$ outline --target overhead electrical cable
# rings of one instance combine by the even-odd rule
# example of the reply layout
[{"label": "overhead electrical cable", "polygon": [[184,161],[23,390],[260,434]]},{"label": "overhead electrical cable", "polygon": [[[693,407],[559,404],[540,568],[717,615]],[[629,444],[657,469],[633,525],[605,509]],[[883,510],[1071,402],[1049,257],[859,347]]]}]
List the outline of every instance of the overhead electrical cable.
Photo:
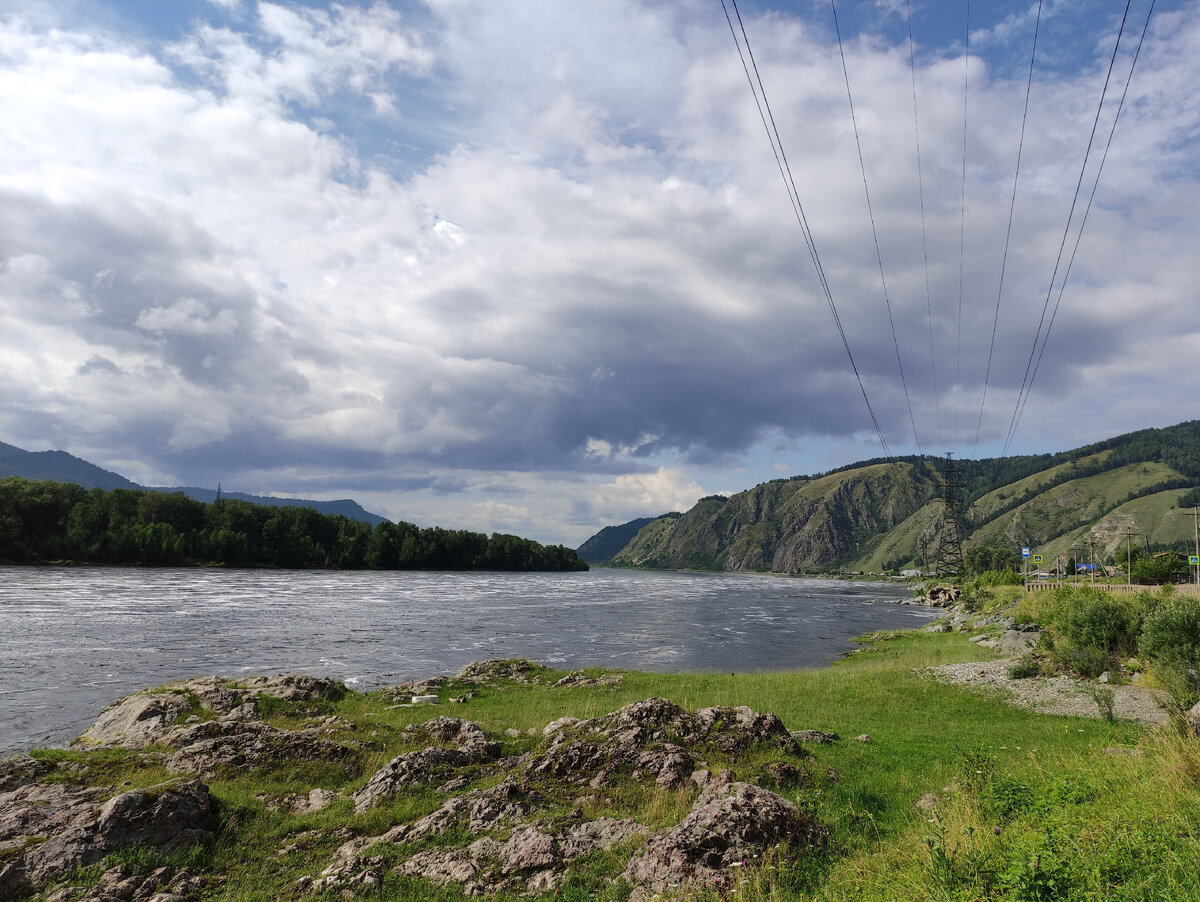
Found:
[{"label": "overhead electrical cable", "polygon": [[959,284],[956,335],[956,356],[953,429],[954,439],[954,447],[958,446],[958,421],[961,378],[962,315],[964,286],[966,181],[968,124],[968,110],[970,55],[970,2],[967,0],[965,7],[965,23],[963,112],[961,184]]},{"label": "overhead electrical cable", "polygon": [[1005,275],[1013,223],[1018,184],[1036,55],[1043,1],[1039,0],[1035,25],[1024,106],[1010,203],[1010,207],[997,294],[986,368],[981,397],[979,416],[975,433],[973,449],[977,450],[979,442],[994,351]]},{"label": "overhead electrical cable", "polygon": [[837,13],[836,0],[830,0],[835,30],[845,83],[851,119],[855,137],[860,168],[876,256],[881,280],[883,297],[891,330],[901,384],[917,449],[921,452],[921,444],[913,413],[911,399],[907,384],[890,301],[875,219],[868,185],[868,181],[847,66]]},{"label": "overhead electrical cable", "polygon": [[[1046,330],[1046,335],[1040,349],[1030,377],[1030,390],[1035,379],[1065,290],[1099,184],[1100,180],[1115,133],[1116,128],[1127,97],[1128,92],[1155,5],[1156,0],[1151,0],[1144,25],[1138,40],[1121,97],[1116,109],[1105,148],[1096,172],[1089,197],[1062,280],[1059,285],[1057,296]],[[1029,398],[1027,391],[1017,413],[1016,421],[1018,425]]]},{"label": "overhead electrical cable", "polygon": [[[1049,332],[1042,334],[1066,246],[1091,152],[1094,144],[1099,121],[1108,87],[1111,79],[1132,0],[1127,0],[1120,26],[1104,82],[1067,220],[1031,350],[1002,451],[1002,456],[1006,455],[1013,439],[1026,397],[1031,389],[1035,360],[1040,344],[1043,348]],[[1113,128],[1115,132],[1115,117]]]},{"label": "overhead electrical cable", "polygon": [[906,0],[910,70],[912,81],[914,128],[916,144],[916,155],[921,221],[922,244],[927,305],[927,318],[929,330],[932,392],[934,402],[936,431],[941,434],[940,405],[937,378],[932,306],[932,301],[927,244],[926,216],[924,198],[917,92],[914,43],[912,27],[911,0]]},{"label": "overhead electrical cable", "polygon": [[771,146],[783,181],[828,305],[861,392],[873,426],[886,456],[893,456],[869,399],[861,374],[856,364],[813,238],[767,97],[736,0],[731,0],[739,26],[735,28],[725,0],[721,0],[723,10]]}]

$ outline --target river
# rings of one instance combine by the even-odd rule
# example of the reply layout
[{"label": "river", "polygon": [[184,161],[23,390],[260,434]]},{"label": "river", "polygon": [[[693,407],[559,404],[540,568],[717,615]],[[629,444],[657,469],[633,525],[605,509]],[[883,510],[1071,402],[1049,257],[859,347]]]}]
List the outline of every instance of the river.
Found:
[{"label": "river", "polygon": [[894,603],[912,594],[904,585],[750,575],[604,570],[559,574],[100,568],[0,567],[0,754],[67,743],[84,729],[107,703],[127,693],[178,678],[210,674],[232,676],[289,671],[336,677],[359,689],[452,672],[470,661],[496,657],[526,657],[562,670],[596,666],[657,671],[747,671],[824,666],[853,647],[848,639],[871,630],[920,626],[933,612]]}]

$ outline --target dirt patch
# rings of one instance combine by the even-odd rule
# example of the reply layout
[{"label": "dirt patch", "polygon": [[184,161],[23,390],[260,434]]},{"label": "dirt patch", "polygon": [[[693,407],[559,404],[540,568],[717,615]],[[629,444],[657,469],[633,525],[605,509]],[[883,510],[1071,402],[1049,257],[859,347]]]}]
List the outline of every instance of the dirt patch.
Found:
[{"label": "dirt patch", "polygon": [[[1012,679],[1006,674],[1017,658],[955,664],[929,668],[926,672],[940,682],[965,686],[979,692],[996,694],[1008,703],[1044,714],[1098,718],[1102,716],[1098,705],[1092,694],[1098,684],[1065,676]],[[1167,716],[1161,704],[1166,694],[1157,690],[1131,685],[1109,685],[1114,697],[1113,711],[1116,718],[1151,725],[1167,724]]]}]

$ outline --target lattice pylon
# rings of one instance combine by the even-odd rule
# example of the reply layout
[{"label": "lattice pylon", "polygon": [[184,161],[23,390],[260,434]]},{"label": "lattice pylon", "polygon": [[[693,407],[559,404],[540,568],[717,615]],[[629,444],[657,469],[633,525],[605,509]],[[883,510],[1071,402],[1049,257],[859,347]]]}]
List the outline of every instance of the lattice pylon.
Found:
[{"label": "lattice pylon", "polygon": [[961,535],[957,515],[957,492],[954,463],[950,452],[947,452],[944,476],[943,501],[944,506],[942,527],[940,531],[934,569],[935,575],[958,577],[965,575],[965,566],[962,548]]}]

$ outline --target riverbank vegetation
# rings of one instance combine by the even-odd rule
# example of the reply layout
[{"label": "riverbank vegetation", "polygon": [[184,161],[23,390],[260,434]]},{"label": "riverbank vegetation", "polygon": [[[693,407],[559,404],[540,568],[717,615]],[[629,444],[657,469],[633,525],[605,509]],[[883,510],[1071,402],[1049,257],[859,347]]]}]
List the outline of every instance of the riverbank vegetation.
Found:
[{"label": "riverbank vegetation", "polygon": [[[320,735],[353,748],[348,758],[217,769],[208,780],[221,818],[216,843],[185,853],[190,873],[203,875],[203,898],[220,900],[337,899],[345,886],[315,891],[303,878],[318,875],[348,838],[374,836],[434,812],[447,798],[429,785],[415,787],[357,813],[352,796],[396,753],[415,747],[408,727],[444,713],[477,723],[507,756],[548,754],[544,726],[563,717],[595,718],[650,697],[665,698],[690,711],[719,704],[777,713],[788,729],[825,733],[803,741],[814,760],[788,770],[776,749],[690,748],[706,768],[769,787],[811,815],[828,833],[816,847],[776,849],[735,868],[732,878],[690,890],[687,897],[712,902],[782,902],[786,900],[1017,900],[1021,902],[1200,899],[1200,744],[1183,725],[1161,729],[1107,719],[1047,716],[928,678],[927,667],[978,660],[992,654],[955,632],[903,632],[869,637],[860,652],[829,668],[800,672],[663,674],[588,671],[568,676],[539,667],[512,667],[513,678],[437,681],[410,691],[436,691],[442,706],[397,706],[397,691],[353,692],[316,703],[260,699],[259,716],[282,730],[321,726]],[[1200,645],[1200,636],[1176,641],[1194,623],[1172,597],[1115,603],[1149,606],[1136,633],[1090,595],[1046,595],[1022,612],[1043,621],[1045,633],[1065,645],[1106,647],[1117,660],[1138,649],[1144,680],[1152,681]],[[547,779],[537,785],[543,830],[596,817],[629,818],[659,830],[681,821],[700,790],[689,781],[667,788],[622,770],[599,791]],[[468,898],[460,882],[437,883],[403,871],[402,862],[416,854],[472,842],[464,824],[413,844],[382,843],[363,853],[381,857],[380,881],[369,890],[355,885],[356,898],[456,901]],[[575,858],[559,885],[541,894],[505,889],[493,897],[500,902],[528,899],[623,902],[631,891],[622,875],[639,840]],[[44,751],[36,757],[68,765],[59,780],[152,786],[168,776],[152,747],[147,752]],[[287,800],[304,798],[315,785],[338,795],[319,813],[294,813]],[[180,865],[168,854],[114,856],[128,872]],[[1011,590],[996,590],[979,603],[984,620],[1015,599]],[[468,767],[469,787],[494,787],[501,776]],[[511,835],[505,828],[487,834],[502,842]]]},{"label": "riverbank vegetation", "polygon": [[587,566],[571,548],[544,545],[512,535],[417,527],[413,524],[384,522],[377,526],[300,507],[267,507],[229,498],[205,504],[183,494],[123,489],[87,489],[74,484],[9,477],[0,479],[0,561],[17,564],[55,562],[86,564],[164,566],[208,565],[293,568],[536,571],[586,570]]}]

